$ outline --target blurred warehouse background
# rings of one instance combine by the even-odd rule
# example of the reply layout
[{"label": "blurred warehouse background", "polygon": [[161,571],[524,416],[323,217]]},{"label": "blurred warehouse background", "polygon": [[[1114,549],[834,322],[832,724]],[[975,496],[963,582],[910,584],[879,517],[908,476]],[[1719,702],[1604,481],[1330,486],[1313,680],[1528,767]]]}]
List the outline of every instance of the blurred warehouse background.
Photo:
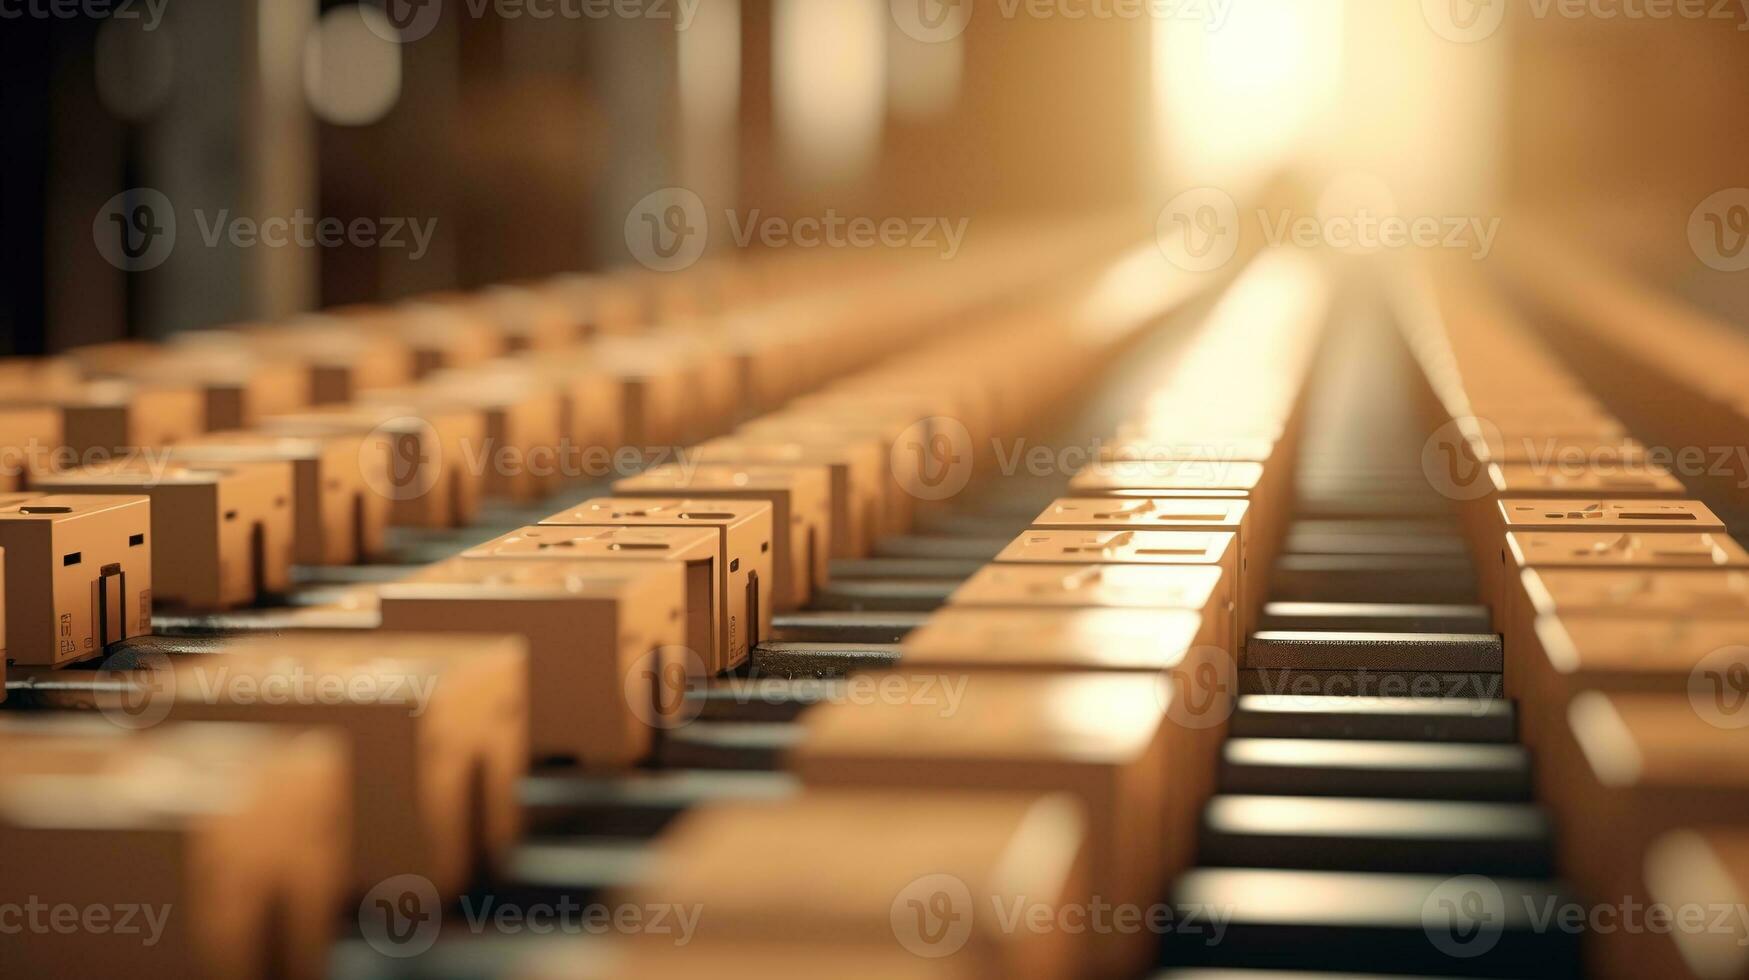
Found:
[{"label": "blurred warehouse background", "polygon": [[[713,251],[733,254],[749,217],[822,215],[970,219],[969,235],[1012,218],[1132,207],[1150,217],[1184,188],[1216,185],[1243,203],[1280,195],[1330,209],[1365,206],[1436,215],[1551,214],[1705,307],[1742,316],[1729,273],[1697,260],[1688,224],[1696,205],[1718,190],[1749,184],[1744,133],[1749,131],[1749,14],[1738,3],[1685,5],[1657,17],[1648,5],[1592,0],[1574,17],[1566,4],[1468,0],[423,0],[0,0],[0,89],[6,132],[0,184],[0,230],[6,255],[0,353],[34,353],[98,341],[283,316],[308,309],[627,263],[627,216],[653,192],[680,186],[704,202]],[[151,269],[124,272],[93,243],[109,201],[136,187],[160,192],[179,221],[178,248]],[[406,227],[405,248],[358,241],[269,248],[214,231],[239,216],[256,221],[332,218]],[[1720,239],[1749,237],[1749,211],[1722,211]]]}]

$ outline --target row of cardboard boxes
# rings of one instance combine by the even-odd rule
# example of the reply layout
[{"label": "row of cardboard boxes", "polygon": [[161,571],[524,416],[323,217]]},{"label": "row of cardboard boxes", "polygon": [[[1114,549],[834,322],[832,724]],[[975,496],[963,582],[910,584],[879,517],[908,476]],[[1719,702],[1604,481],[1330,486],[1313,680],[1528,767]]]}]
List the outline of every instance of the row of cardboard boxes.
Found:
[{"label": "row of cardboard boxes", "polygon": [[[1749,768],[1749,710],[1749,556],[1706,504],[1688,497],[1683,481],[1657,464],[1542,341],[1482,270],[1455,265],[1430,269],[1422,314],[1402,320],[1427,378],[1432,423],[1455,435],[1456,464],[1477,475],[1473,485],[1452,484],[1486,600],[1503,635],[1505,688],[1518,701],[1521,737],[1535,754],[1538,792],[1555,817],[1561,867],[1585,901],[1663,903],[1673,910],[1740,906],[1749,892]],[[1613,930],[1591,934],[1588,963],[1605,975],[1736,976],[1746,967],[1740,933],[1674,927],[1663,930]]]},{"label": "row of cardboard boxes", "polygon": [[[615,485],[616,497],[587,501],[378,590],[358,605],[314,610],[300,629],[218,639],[211,654],[132,653],[97,670],[32,670],[15,679],[37,705],[96,708],[114,725],[71,718],[8,720],[0,730],[9,757],[30,760],[0,775],[0,863],[18,889],[64,904],[173,901],[172,935],[148,958],[124,937],[50,932],[0,950],[0,963],[24,973],[73,956],[140,974],[249,976],[267,949],[291,975],[321,975],[336,904],[409,874],[451,900],[479,867],[499,866],[521,829],[517,782],[534,759],[567,756],[592,768],[618,769],[647,757],[654,738],[673,725],[688,685],[745,662],[776,609],[804,602],[829,545],[831,467],[795,464],[778,491],[744,478],[719,495],[648,472]],[[980,437],[1025,429],[1031,417],[1080,386],[1123,339],[1123,329],[1080,333],[1065,300],[1036,314],[1006,314],[896,359],[744,427],[744,435],[804,429],[835,445],[874,444],[885,457],[900,438],[928,439],[928,418],[951,416]],[[152,572],[151,549],[176,529],[127,545],[95,540],[106,527],[131,543],[157,502],[124,494],[28,496],[0,514],[39,539],[6,559],[22,568],[96,566],[67,591],[89,594],[100,619]],[[882,495],[868,510],[870,523],[901,528],[911,504]],[[115,636],[149,627],[142,593]],[[236,730],[224,721],[288,726]],[[996,345],[1017,336],[1055,344]],[[140,834],[166,846],[141,849]],[[41,602],[17,610],[37,619]]]},{"label": "row of cardboard boxes", "polygon": [[[587,341],[594,292],[568,279],[544,287],[326,315],[315,322],[208,332],[173,345],[110,344],[44,363],[0,363],[0,394],[37,403],[1,405],[5,472],[37,494],[149,496],[150,507],[123,507],[116,500],[43,502],[21,494],[0,501],[0,546],[11,548],[7,656],[20,665],[56,665],[93,656],[109,644],[146,631],[153,607],[228,610],[289,589],[293,564],[346,564],[382,554],[388,526],[465,527],[488,496],[524,501],[545,497],[567,477],[588,480],[629,472],[615,492],[704,497],[763,490],[778,512],[770,543],[779,561],[761,585],[783,610],[804,604],[832,557],[864,556],[876,535],[906,527],[913,507],[903,488],[916,458],[890,451],[901,438],[930,436],[904,380],[794,400],[798,411],[764,416],[735,435],[685,449],[685,437],[720,432],[742,409],[788,398],[982,302],[1044,254],[1023,236],[996,254],[1028,261],[977,264],[952,281],[939,271],[902,266],[889,276],[842,275],[714,322],[714,329],[654,330]],[[996,410],[994,386],[950,407],[977,426]],[[1007,389],[1052,388],[1017,372]],[[874,306],[874,289],[898,294]],[[222,416],[217,403],[242,406]]]},{"label": "row of cardboard boxes", "polygon": [[[626,944],[617,976],[683,976],[707,963],[720,976],[785,975],[822,967],[849,976],[1067,977],[1135,975],[1153,959],[1168,882],[1193,859],[1198,813],[1213,787],[1218,753],[1233,705],[1240,614],[1254,588],[1240,558],[1269,553],[1285,502],[1270,490],[1288,484],[1275,469],[1292,456],[1269,451],[1237,480],[1214,469],[1165,468],[1174,484],[1159,495],[1110,485],[1111,465],[1095,464],[1070,479],[1074,497],[1055,501],[902,642],[896,668],[864,678],[880,697],[836,699],[808,710],[789,764],[805,784],[801,796],[781,803],[711,805],[686,815],[660,843],[650,878],[627,897],[634,904],[696,905],[705,910],[698,939],[685,948],[644,940]],[[1317,267],[1269,258],[1248,265],[1174,362],[1183,376],[1240,374],[1237,357],[1254,342],[1305,353],[1258,374],[1259,388],[1283,394],[1225,419],[1246,433],[1290,431],[1305,367],[1323,324],[1324,281]],[[1165,394],[1182,378],[1166,376],[1134,425],[1155,435],[1175,413]],[[1149,460],[1234,439],[1211,423],[1200,439],[1148,440]],[[580,947],[531,966],[533,976],[575,976],[590,952]],[[1260,295],[1278,300],[1272,315],[1257,316]],[[1004,909],[1027,917],[1003,926]]]},{"label": "row of cardboard boxes", "polygon": [[1604,259],[1595,244],[1557,232],[1548,222],[1525,215],[1513,217],[1517,231],[1494,263],[1500,278],[1539,317],[1538,325],[1554,347],[1602,390],[1649,393],[1631,400],[1636,428],[1656,437],[1685,478],[1698,476],[1737,513],[1749,509],[1749,455],[1740,450],[1749,421],[1749,403],[1741,381],[1749,372],[1749,342],[1738,324],[1650,284],[1633,270]]}]

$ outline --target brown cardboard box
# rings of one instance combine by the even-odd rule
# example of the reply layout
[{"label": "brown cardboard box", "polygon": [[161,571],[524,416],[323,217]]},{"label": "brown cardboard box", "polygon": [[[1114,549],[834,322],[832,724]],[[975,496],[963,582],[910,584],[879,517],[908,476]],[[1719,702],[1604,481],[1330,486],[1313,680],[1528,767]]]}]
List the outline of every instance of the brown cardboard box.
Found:
[{"label": "brown cardboard box", "polygon": [[600,479],[612,475],[614,454],[627,444],[625,418],[626,396],[618,379],[596,367],[585,357],[553,352],[528,352],[504,362],[533,372],[555,388],[560,398],[562,426],[561,438],[568,451],[578,455],[576,476]]},{"label": "brown cardboard box", "polygon": [[40,489],[63,494],[139,494],[151,498],[153,582],[156,601],[201,609],[224,609],[250,604],[262,595],[288,592],[292,559],[292,471],[285,461],[231,462],[220,466],[192,466],[180,464],[91,467],[41,477],[35,482]]},{"label": "brown cardboard box", "polygon": [[1686,916],[1666,931],[1595,938],[1589,959],[1619,977],[1654,977],[1699,980],[1742,975],[1749,967],[1749,923],[1745,923],[1742,910],[1749,907],[1749,834],[1740,828],[1712,825],[1708,815],[1696,814],[1695,827],[1672,830],[1654,840],[1641,867],[1648,898]]},{"label": "brown cardboard box", "polygon": [[48,356],[14,356],[0,357],[0,394],[9,399],[18,391],[39,395],[45,392],[62,390],[76,386],[82,380],[83,376],[76,363],[65,355]]},{"label": "brown cardboard box", "polygon": [[363,328],[355,315],[312,315],[283,324],[245,327],[238,332],[253,349],[266,359],[289,359],[308,366],[310,399],[312,405],[343,404],[352,402],[368,391],[402,385],[412,380],[413,356],[406,342],[383,330]]},{"label": "brown cardboard box", "polygon": [[1059,498],[1033,519],[1032,528],[1042,530],[1205,530],[1227,532],[1237,536],[1237,591],[1239,610],[1238,636],[1249,637],[1254,630],[1267,594],[1267,571],[1273,564],[1272,548],[1261,544],[1254,548],[1248,500],[1226,498]]},{"label": "brown cardboard box", "polygon": [[1488,477],[1497,498],[1586,499],[1679,499],[1689,495],[1681,481],[1667,471],[1649,464],[1619,472],[1603,472],[1591,467],[1574,470],[1528,463],[1491,463],[1488,468]]},{"label": "brown cardboard box", "polygon": [[1196,498],[1200,499],[1243,498],[1250,500],[1249,518],[1253,525],[1248,536],[1272,554],[1284,535],[1289,503],[1285,491],[1272,487],[1270,475],[1259,462],[1204,460],[1160,461],[1093,462],[1070,479],[1070,497]]},{"label": "brown cardboard box", "polygon": [[1716,616],[1749,616],[1749,573],[1732,570],[1620,570],[1550,568],[1526,570],[1520,575],[1530,612],[1536,615],[1561,614],[1576,611],[1615,611],[1625,615],[1665,618]]},{"label": "brown cardboard box", "polygon": [[996,564],[1040,564],[1211,565],[1221,568],[1226,600],[1233,605],[1228,633],[1239,645],[1230,649],[1242,651],[1246,634],[1240,632],[1240,609],[1242,582],[1239,572],[1237,536],[1229,532],[1125,530],[1115,531],[1030,530],[1022,533],[998,554]]},{"label": "brown cardboard box", "polygon": [[[925,788],[1021,792],[1069,792],[1079,798],[1089,818],[1091,892],[1109,903],[1145,907],[1158,900],[1171,876],[1189,857],[1195,828],[1173,805],[1165,784],[1189,764],[1178,728],[1167,720],[1168,704],[1177,695],[1169,678],[1109,673],[1014,674],[990,672],[967,676],[957,704],[924,697],[882,698],[876,703],[831,703],[805,714],[803,738],[792,755],[792,765],[809,787],[857,787],[912,791]],[[1145,932],[1125,937],[1105,936],[1092,952],[1106,974],[1142,969],[1153,956],[1154,937]],[[894,676],[936,682],[901,671]]]},{"label": "brown cardboard box", "polygon": [[1749,728],[1722,726],[1701,715],[1689,697],[1679,694],[1589,692],[1579,694],[1568,704],[1567,724],[1578,751],[1578,763],[1547,777],[1549,802],[1557,817],[1557,839],[1562,870],[1584,899],[1612,903],[1632,895],[1644,900],[1639,871],[1650,843],[1664,832],[1685,825],[1700,814],[1724,824],[1749,820]]},{"label": "brown cardboard box", "polygon": [[[1749,553],[1723,532],[1545,531],[1516,531],[1506,534],[1506,555],[1496,622],[1508,640],[1508,682],[1515,681],[1516,648],[1529,649],[1535,616],[1521,575],[1525,569],[1572,569],[1657,570],[1707,569],[1749,571]],[[1508,693],[1517,694],[1515,683],[1508,683]]]},{"label": "brown cardboard box", "polygon": [[312,565],[342,565],[360,562],[383,551],[391,501],[371,488],[386,485],[389,461],[385,442],[368,440],[360,432],[334,431],[298,436],[256,431],[229,431],[212,433],[175,446],[170,458],[180,463],[218,465],[233,462],[286,461],[292,468],[293,498],[293,555],[296,563]]},{"label": "brown cardboard box", "polygon": [[0,493],[16,492],[25,487],[33,472],[51,472],[63,465],[76,461],[76,457],[65,444],[62,432],[62,412],[52,405],[0,402]]},{"label": "brown cardboard box", "polygon": [[1236,653],[1237,637],[1231,633],[1235,614],[1231,587],[1217,566],[1159,566],[1102,564],[1058,565],[990,564],[971,576],[948,599],[949,608],[964,606],[1013,609],[1050,608],[1176,609],[1199,613],[1200,627],[1196,643]]},{"label": "brown cardboard box", "polygon": [[471,465],[486,436],[485,414],[476,408],[451,402],[436,401],[416,406],[402,403],[337,406],[263,420],[262,430],[278,434],[312,436],[346,433],[364,436],[370,453],[387,455],[386,480],[371,485],[372,490],[389,501],[391,525],[436,528],[459,527],[474,523],[484,491],[484,474]]},{"label": "brown cardboard box", "polygon": [[1519,652],[1520,675],[1517,679],[1521,739],[1537,753],[1538,771],[1544,778],[1578,764],[1577,751],[1565,722],[1570,700],[1583,691],[1686,694],[1692,692],[1703,698],[1730,692],[1738,662],[1749,663],[1749,618],[1658,619],[1598,611],[1540,617],[1536,622],[1531,646]]},{"label": "brown cardboard box", "polygon": [[376,590],[384,630],[519,634],[528,646],[529,747],[534,758],[570,757],[587,766],[626,767],[646,758],[652,746],[652,732],[679,719],[672,692],[658,688],[672,670],[685,670],[684,662],[665,663],[685,642],[685,574],[680,564],[663,562],[470,561],[457,559],[433,565],[400,582],[385,584]]},{"label": "brown cardboard box", "polygon": [[884,495],[886,508],[876,532],[877,536],[905,534],[911,527],[918,497],[915,491],[921,484],[919,459],[902,445],[916,433],[910,427],[918,423],[882,418],[857,417],[848,413],[827,415],[817,412],[806,413],[786,411],[752,420],[740,427],[735,434],[736,439],[776,439],[812,444],[842,444],[867,441],[877,441],[888,472]]},{"label": "brown cardboard box", "polygon": [[1184,802],[1195,812],[1215,789],[1216,762],[1238,691],[1237,664],[1229,650],[1197,643],[1202,626],[1200,615],[1183,610],[1071,608],[1013,609],[953,606],[942,609],[902,640],[900,656],[901,669],[917,674],[996,671],[1047,673],[1105,671],[1173,677],[1180,696],[1171,703],[1171,720],[1181,728],[1189,746],[1186,759],[1206,765],[1174,782],[1175,803]]},{"label": "brown cardboard box", "polygon": [[836,980],[992,980],[1044,976],[1035,963],[1031,972],[1015,972],[1015,966],[986,957],[977,946],[944,958],[924,959],[895,943],[853,945],[835,942],[705,940],[679,945],[671,934],[648,940],[639,939],[616,946],[604,942],[558,943],[519,964],[516,980],[575,980],[579,977],[599,977],[603,980],[691,980],[707,974],[716,980],[767,980],[774,977],[832,977]]},{"label": "brown cardboard box", "polygon": [[[1297,462],[1288,443],[1280,440],[1249,437],[1234,437],[1211,440],[1168,439],[1159,441],[1143,437],[1118,440],[1101,446],[1100,458],[1110,463],[1131,460],[1142,463],[1157,461],[1203,462],[1212,464],[1233,463],[1256,463],[1264,468],[1250,496],[1261,501],[1282,502],[1279,509],[1284,515],[1294,492],[1292,481]],[[1260,548],[1260,557],[1269,557],[1267,550],[1278,545],[1278,540],[1265,541],[1253,533]]]},{"label": "brown cardboard box", "polygon": [[504,339],[491,323],[469,308],[429,302],[412,301],[385,309],[372,321],[407,346],[412,356],[412,378],[420,379],[440,370],[473,367],[503,353],[505,348]]},{"label": "brown cardboard box", "polygon": [[164,344],[130,341],[91,345],[70,352],[91,378],[118,378],[146,384],[161,383],[169,379],[190,383],[201,391],[205,431],[249,427],[262,415],[297,411],[310,405],[309,365],[295,358],[263,358],[235,333],[224,331],[198,331],[195,339]]},{"label": "brown cardboard box", "polygon": [[881,472],[887,461],[879,441],[847,439],[831,443],[766,439],[743,436],[715,439],[694,448],[690,455],[699,462],[785,466],[827,466],[830,477],[831,536],[831,558],[865,558],[873,549],[889,487]]},{"label": "brown cardboard box", "polygon": [[1481,524],[1473,547],[1476,558],[1479,593],[1502,621],[1510,614],[1509,595],[1516,570],[1505,536],[1510,532],[1633,531],[1645,533],[1667,531],[1724,531],[1723,522],[1699,501],[1662,499],[1611,499],[1511,498],[1492,501],[1490,519]]},{"label": "brown cardboard box", "polygon": [[21,494],[0,497],[0,548],[4,549],[7,659],[22,665],[55,666],[101,654],[108,644],[150,632],[153,591],[153,539],[150,501],[143,495],[62,495]]},{"label": "brown cardboard box", "polygon": [[[995,909],[1010,911],[1015,904],[1048,909],[1054,923],[1059,909],[1087,901],[1089,850],[1099,846],[1075,801],[1062,794],[919,792],[831,788],[780,801],[713,804],[690,812],[660,841],[649,879],[626,897],[632,903],[671,905],[697,914],[696,944],[705,950],[731,944],[768,944],[792,950],[822,945],[839,951],[851,963],[892,950],[915,962],[946,962],[961,976],[1064,978],[1083,975],[1086,959],[1096,951],[1086,934],[1051,928],[1001,927]],[[822,973],[776,973],[783,976],[841,975],[835,964]],[[654,947],[661,937],[643,936],[636,942]],[[910,976],[903,960],[893,960],[900,976]],[[714,960],[705,973],[720,975]]]},{"label": "brown cardboard box", "polygon": [[559,392],[529,371],[478,368],[461,371],[440,371],[427,379],[422,390],[439,392],[462,403],[478,407],[485,415],[486,439],[472,452],[483,460],[484,493],[524,504],[543,498],[559,484],[560,470],[559,450],[564,422]]},{"label": "brown cardboard box", "polygon": [[[338,734],[302,728],[224,724],[174,724],[134,733],[93,716],[0,719],[0,749],[10,762],[0,773],[0,874],[17,896],[42,905],[40,926],[26,922],[0,946],[0,971],[9,976],[45,976],[75,970],[84,974],[198,980],[243,980],[266,975],[315,980],[326,975],[345,882],[350,810],[347,749]],[[75,913],[73,929],[58,909]]]},{"label": "brown cardboard box", "polygon": [[66,445],[85,463],[106,462],[133,449],[160,448],[205,432],[205,397],[197,386],[164,380],[149,383],[114,380],[87,383],[66,397],[54,400],[62,412],[62,429]]},{"label": "brown cardboard box", "polygon": [[1536,621],[1543,616],[1566,616],[1577,613],[1613,613],[1623,616],[1657,620],[1749,617],[1749,570],[1722,568],[1606,568],[1538,567],[1521,570],[1511,620],[1499,624],[1505,645],[1508,686],[1517,697],[1520,670],[1539,656]]},{"label": "brown cardboard box", "polygon": [[582,324],[563,303],[546,291],[516,285],[493,286],[476,295],[463,297],[462,305],[471,307],[473,313],[491,325],[500,335],[503,348],[508,352],[532,351],[544,353],[558,351],[577,345],[583,338]]},{"label": "brown cardboard box", "polygon": [[720,531],[713,527],[590,527],[526,526],[463,553],[463,559],[493,561],[511,560],[643,562],[672,562],[685,568],[685,645],[697,658],[700,671],[709,671],[712,663],[742,663],[750,653],[743,595],[729,595],[731,615],[722,616],[720,595],[724,577],[718,570],[722,548]]},{"label": "brown cardboard box", "polygon": [[588,363],[612,379],[621,397],[620,412],[624,444],[647,453],[663,451],[679,445],[687,426],[688,371],[684,365],[660,351],[616,339],[610,343],[598,342],[588,348]]},{"label": "brown cardboard box", "polygon": [[775,588],[771,505],[763,501],[635,498],[594,498],[541,520],[542,526],[599,527],[712,527],[718,531],[720,546],[716,563],[720,580],[716,605],[720,612],[719,634],[736,638],[725,661],[712,657],[707,664],[714,675],[742,664],[761,640],[771,635]]},{"label": "brown cardboard box", "polygon": [[[650,347],[655,356],[680,365],[685,373],[687,397],[681,404],[681,428],[676,445],[696,443],[725,432],[741,414],[744,395],[739,361],[715,332],[675,327],[655,329],[638,338],[636,342]],[[629,341],[612,341],[615,346]]]},{"label": "brown cardboard box", "polygon": [[140,679],[147,710],[173,721],[238,721],[330,727],[345,736],[351,757],[353,843],[349,878],[352,889],[361,894],[395,875],[418,874],[430,880],[442,896],[456,895],[478,869],[500,860],[517,838],[522,820],[515,786],[528,767],[526,645],[519,636],[328,630],[243,637],[228,642],[224,653],[170,657]]},{"label": "brown cardboard box", "polygon": [[[432,528],[469,526],[477,519],[486,488],[485,473],[475,468],[473,454],[484,442],[488,428],[486,414],[475,407],[445,402],[375,406],[389,415],[375,435],[389,454],[390,520],[392,525]],[[428,464],[436,470],[428,477]]]},{"label": "brown cardboard box", "polygon": [[[1241,497],[1249,495],[1263,475],[1261,463],[1240,461],[1200,460],[1154,461],[1150,460],[1095,461],[1077,473],[1070,481],[1070,489],[1086,496],[1148,496]],[[1150,494],[1144,491],[1171,491]]]},{"label": "brown cardboard box", "polygon": [[707,464],[688,465],[668,464],[614,482],[613,493],[619,497],[639,497],[764,500],[773,506],[773,555],[776,609],[786,611],[801,608],[810,601],[815,588],[826,585],[830,556],[828,488],[829,480],[825,467],[798,469],[751,465]]}]

